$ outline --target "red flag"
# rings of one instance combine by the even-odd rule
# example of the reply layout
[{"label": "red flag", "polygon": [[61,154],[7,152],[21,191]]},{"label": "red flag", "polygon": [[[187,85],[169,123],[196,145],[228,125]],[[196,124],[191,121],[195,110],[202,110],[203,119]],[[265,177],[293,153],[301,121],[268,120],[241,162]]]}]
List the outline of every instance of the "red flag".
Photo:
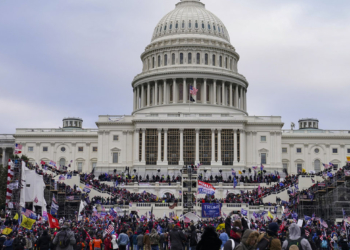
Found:
[{"label": "red flag", "polygon": [[59,230],[60,226],[59,228],[59,223],[57,219],[52,216],[52,215],[48,213],[48,219],[50,227],[51,228],[58,228]]},{"label": "red flag", "polygon": [[41,161],[41,165],[45,165],[46,164],[42,159]]}]

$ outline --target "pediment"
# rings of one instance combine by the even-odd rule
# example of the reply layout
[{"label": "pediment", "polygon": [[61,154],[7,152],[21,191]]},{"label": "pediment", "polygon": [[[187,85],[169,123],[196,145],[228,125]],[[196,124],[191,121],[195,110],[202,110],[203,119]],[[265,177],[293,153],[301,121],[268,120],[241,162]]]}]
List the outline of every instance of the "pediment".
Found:
[{"label": "pediment", "polygon": [[115,147],[110,150],[113,152],[118,152],[122,150],[116,147]]}]

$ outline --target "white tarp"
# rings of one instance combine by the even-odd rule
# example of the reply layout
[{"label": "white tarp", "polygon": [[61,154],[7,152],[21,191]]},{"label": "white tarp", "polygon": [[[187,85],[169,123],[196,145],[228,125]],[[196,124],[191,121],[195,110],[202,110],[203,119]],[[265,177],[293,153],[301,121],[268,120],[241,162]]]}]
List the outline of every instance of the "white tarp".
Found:
[{"label": "white tarp", "polygon": [[[24,202],[33,202],[34,206],[41,206],[43,211],[46,211],[46,202],[44,198],[44,194],[45,184],[43,180],[43,176],[38,174],[33,170],[26,169],[25,171],[26,181],[24,185],[24,188],[20,191],[25,190],[23,192],[25,199],[24,197]],[[21,201],[23,200],[22,191],[21,193]]]},{"label": "white tarp", "polygon": [[26,178],[27,180],[26,175],[27,171],[29,171],[29,170],[26,166],[24,161],[22,161],[21,172],[21,182],[23,186],[20,193],[20,205],[21,207],[25,207],[25,203],[26,201],[25,196],[26,198],[26,187],[27,185]]}]

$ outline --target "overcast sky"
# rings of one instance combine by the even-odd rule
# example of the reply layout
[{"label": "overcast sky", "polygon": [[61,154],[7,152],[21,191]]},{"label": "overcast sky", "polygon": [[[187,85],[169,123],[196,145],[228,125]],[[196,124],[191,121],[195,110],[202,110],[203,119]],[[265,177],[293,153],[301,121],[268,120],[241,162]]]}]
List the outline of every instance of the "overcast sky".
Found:
[{"label": "overcast sky", "polygon": [[[165,14],[174,9],[177,0],[68,0],[38,1],[9,0],[0,2],[0,133],[14,133],[16,128],[56,128],[62,125],[62,118],[69,116],[77,116],[83,118],[85,127],[94,127],[99,115],[129,115],[132,111],[132,93],[131,82],[134,76],[141,72],[140,56],[144,49],[150,42],[154,27]],[[247,96],[248,111],[250,115],[272,116],[282,116],[285,130],[290,128],[290,123],[304,117],[312,117],[320,119],[320,129],[349,129],[350,119],[350,48],[350,1],[346,0],[202,0],[208,9],[218,16],[226,26],[230,34],[232,44],[241,57],[238,66],[239,72],[247,78],[250,84]]]}]

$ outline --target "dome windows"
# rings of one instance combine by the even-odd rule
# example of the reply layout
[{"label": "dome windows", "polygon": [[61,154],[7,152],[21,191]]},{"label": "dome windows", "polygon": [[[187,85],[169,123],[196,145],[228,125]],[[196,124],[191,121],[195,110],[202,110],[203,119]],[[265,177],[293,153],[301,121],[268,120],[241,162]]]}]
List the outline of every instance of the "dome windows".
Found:
[{"label": "dome windows", "polygon": [[205,54],[205,65],[208,65],[209,58],[208,60],[208,54]]},{"label": "dome windows", "polygon": [[172,30],[172,25],[174,24],[170,23],[169,30]]},{"label": "dome windows", "polygon": [[167,28],[167,24],[165,24],[164,29],[165,32]]},{"label": "dome windows", "polygon": [[212,29],[211,28],[210,23],[208,23],[208,30]]},{"label": "dome windows", "polygon": [[228,66],[228,60],[226,56],[225,61],[225,67],[227,70]]},{"label": "dome windows", "polygon": [[222,67],[222,56],[220,56],[219,59],[219,66]]},{"label": "dome windows", "polygon": [[198,64],[200,64],[200,53],[197,53],[196,62]]},{"label": "dome windows", "polygon": [[175,28],[176,29],[178,29],[178,21],[176,21]]},{"label": "dome windows", "polygon": [[175,65],[175,53],[173,53],[172,56],[172,65]]},{"label": "dome windows", "polygon": [[182,21],[182,29],[186,28],[185,27],[185,21]]},{"label": "dome windows", "polygon": [[214,31],[216,31],[216,27],[214,23],[213,26]]},{"label": "dome windows", "polygon": [[183,61],[184,57],[183,59],[183,53],[180,53],[180,64],[183,64],[184,59]]},{"label": "dome windows", "polygon": [[219,34],[221,32],[220,27],[219,25],[218,28]]},{"label": "dome windows", "polygon": [[164,57],[164,66],[167,66],[167,60],[168,62],[167,54],[165,54]]},{"label": "dome windows", "polygon": [[196,19],[195,24],[195,28],[198,29],[198,23]]},{"label": "dome windows", "polygon": [[216,57],[214,54],[212,57],[212,65],[215,66],[216,66]]},{"label": "dome windows", "polygon": [[163,26],[161,26],[160,31],[161,34],[162,30]]},{"label": "dome windows", "polygon": [[161,65],[161,58],[162,57],[158,56],[158,67],[162,66]]},{"label": "dome windows", "polygon": [[188,64],[191,64],[192,62],[192,53],[188,53]]},{"label": "dome windows", "polygon": [[152,61],[152,68],[155,68],[155,58],[153,56]]},{"label": "dome windows", "polygon": [[189,21],[189,28],[191,29],[192,26],[191,21],[190,19]]},{"label": "dome windows", "polygon": [[202,29],[205,29],[205,25],[203,21],[202,22]]}]

